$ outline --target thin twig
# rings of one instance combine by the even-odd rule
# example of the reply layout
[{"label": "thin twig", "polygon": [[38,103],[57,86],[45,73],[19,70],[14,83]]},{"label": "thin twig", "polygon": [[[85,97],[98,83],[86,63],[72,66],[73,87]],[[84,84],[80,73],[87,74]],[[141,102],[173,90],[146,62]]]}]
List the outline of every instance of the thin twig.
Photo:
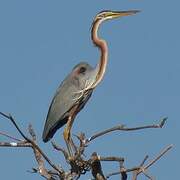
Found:
[{"label": "thin twig", "polygon": [[99,137],[111,132],[119,130],[122,131],[133,131],[145,129],[152,128],[162,128],[164,125],[167,119],[167,117],[166,117],[162,119],[159,124],[149,125],[137,127],[131,128],[126,127],[123,125],[119,125],[105,130],[95,134],[86,140],[89,142]]},{"label": "thin twig", "polygon": [[101,157],[100,155],[99,160],[102,161],[113,161],[122,162],[120,161],[124,162],[124,158],[120,157],[115,157],[111,156],[107,157]]},{"label": "thin twig", "polygon": [[81,132],[79,135],[74,135],[79,141],[79,147],[75,148],[77,149],[76,156],[76,158],[81,157],[81,155],[84,155],[85,148],[87,147],[87,143],[85,134]]},{"label": "thin twig", "polygon": [[68,160],[69,154],[68,156],[68,152],[64,151],[66,150],[64,149],[59,146],[53,141],[51,143],[54,149],[58,151],[62,152],[66,160]]},{"label": "thin twig", "polygon": [[10,120],[18,131],[25,140],[29,141],[29,140],[20,129],[16,123],[14,119],[11,115],[11,114],[8,115],[4,113],[0,112],[0,116],[1,115],[5,117]]},{"label": "thin twig", "polygon": [[36,135],[34,130],[31,124],[29,124],[28,129],[33,141],[36,141]]},{"label": "thin twig", "polygon": [[[112,176],[121,174],[121,171],[115,171],[117,172],[113,172],[106,175],[106,178],[110,178]],[[128,168],[130,169],[125,169],[125,172],[128,172],[126,173],[134,171],[139,170],[140,167],[138,166],[139,167]]]},{"label": "thin twig", "polygon": [[145,166],[144,167],[145,170],[149,168],[151,166],[157,161],[166,153],[174,146],[172,144],[163,149],[161,153],[156,157],[152,160]]},{"label": "thin twig", "polygon": [[0,135],[4,136],[10,139],[21,142],[22,140],[19,139],[14,137],[13,136],[3,132],[0,132]]},{"label": "thin twig", "polygon": [[[59,180],[58,176],[60,175],[57,173],[57,171],[48,170],[47,172],[49,172],[47,173],[53,176],[50,178],[53,178],[49,180],[54,180],[58,178],[58,179]],[[27,172],[32,173],[39,173],[39,168],[34,168],[33,166],[32,170],[27,170]],[[56,176],[57,178],[55,178]]]},{"label": "thin twig", "polygon": [[154,178],[150,176],[147,172],[142,172],[148,179],[153,180],[154,180]]},{"label": "thin twig", "polygon": [[147,154],[141,163],[140,166],[143,166],[145,162],[146,162],[149,157]]},{"label": "thin twig", "polygon": [[106,177],[107,179],[111,177],[112,176],[118,175],[122,173],[119,171],[116,172],[113,172],[106,175]]},{"label": "thin twig", "polygon": [[[133,175],[132,180],[137,180],[138,172],[139,169],[133,171]],[[142,162],[140,163],[139,167],[142,167],[148,158],[150,156],[146,155]]]}]

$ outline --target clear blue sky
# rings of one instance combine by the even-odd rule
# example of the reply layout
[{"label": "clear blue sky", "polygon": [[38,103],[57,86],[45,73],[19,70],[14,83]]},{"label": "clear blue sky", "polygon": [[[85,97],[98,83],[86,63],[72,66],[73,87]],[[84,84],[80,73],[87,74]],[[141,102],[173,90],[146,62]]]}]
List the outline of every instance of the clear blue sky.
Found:
[{"label": "clear blue sky", "polygon": [[[98,86],[89,102],[81,113],[77,117],[73,129],[73,133],[84,132],[89,136],[96,132],[121,123],[130,127],[155,123],[162,117],[168,116],[169,120],[163,129],[154,129],[135,132],[116,132],[96,140],[87,148],[87,155],[95,151],[104,156],[112,155],[125,157],[127,168],[137,165],[147,153],[151,158],[168,144],[174,144],[174,148],[148,171],[159,180],[177,179],[179,175],[179,163],[178,159],[180,150],[180,143],[178,139],[180,123],[179,119],[180,95],[180,47],[180,39],[179,8],[180,4],[179,0],[158,2],[154,0],[148,1],[133,0],[125,1],[85,1],[81,0],[77,1],[49,1],[45,0],[17,1],[8,0],[0,2],[0,111],[9,112],[16,117],[18,123],[25,133],[30,121],[37,133],[39,143],[46,153],[57,163],[64,164],[64,159],[57,153],[53,151],[50,143],[43,144],[41,138],[44,122],[50,102],[58,85],[71,70],[73,66],[83,60],[92,65],[96,64],[99,57],[98,49],[93,47],[90,37],[90,28],[93,18],[97,12],[105,9],[118,10],[139,9],[143,11],[134,16],[104,23],[99,34],[108,41],[109,49],[109,61],[106,75],[102,83]],[[26,172],[37,165],[30,149],[16,149],[0,148],[0,166],[1,172],[0,179],[42,179],[37,175]],[[19,138],[15,129],[7,120],[0,117],[0,131],[7,132]],[[117,170],[117,165],[102,163],[107,173]],[[61,128],[54,139],[64,147]],[[87,179],[92,177],[88,174],[80,179]],[[0,141],[7,140],[0,136]],[[111,179],[118,179],[117,175]]]}]

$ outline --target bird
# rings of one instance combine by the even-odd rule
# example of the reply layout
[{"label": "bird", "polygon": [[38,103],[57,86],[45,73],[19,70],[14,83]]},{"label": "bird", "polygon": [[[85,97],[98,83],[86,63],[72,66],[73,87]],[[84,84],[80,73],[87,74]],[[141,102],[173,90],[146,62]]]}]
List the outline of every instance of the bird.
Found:
[{"label": "bird", "polygon": [[57,130],[66,124],[66,126],[63,133],[64,139],[66,143],[69,154],[72,155],[73,142],[71,136],[71,129],[75,118],[78,113],[82,110],[89,99],[92,95],[93,91],[102,80],[104,76],[106,70],[108,59],[108,49],[107,42],[103,39],[98,36],[98,30],[100,26],[104,21],[113,19],[125,16],[132,15],[136,14],[140,10],[116,11],[105,10],[98,13],[95,17],[92,24],[91,31],[91,38],[93,43],[100,51],[100,59],[95,67],[93,67],[86,62],[82,62],[76,65],[72,70],[62,82],[58,88],[54,96],[50,105],[44,127],[42,138],[44,142],[47,142],[53,137]]}]

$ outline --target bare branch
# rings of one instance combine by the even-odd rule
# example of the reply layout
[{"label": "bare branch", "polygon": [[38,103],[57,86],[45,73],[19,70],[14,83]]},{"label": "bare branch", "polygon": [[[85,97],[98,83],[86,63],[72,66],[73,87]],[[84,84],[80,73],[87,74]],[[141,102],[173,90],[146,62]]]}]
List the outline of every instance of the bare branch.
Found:
[{"label": "bare branch", "polygon": [[[110,178],[112,176],[121,174],[121,170],[119,171],[113,172],[106,175],[106,178]],[[139,170],[140,167],[138,166],[139,167],[128,168],[130,169],[126,169],[122,170],[126,172],[126,173],[131,172],[138,170]]]},{"label": "bare branch", "polygon": [[[58,171],[47,170],[47,172],[51,175],[52,175],[51,179],[49,180],[57,180],[58,179],[59,180],[58,176],[60,175],[56,172]],[[35,168],[33,167],[31,171],[29,170],[26,172],[33,173],[39,173],[39,168]],[[44,177],[47,179],[47,177],[43,176]],[[57,177],[57,178],[56,179],[56,177]]]},{"label": "bare branch", "polygon": [[147,172],[142,172],[148,179],[153,180],[154,180],[154,178],[150,176]]},{"label": "bare branch", "polygon": [[52,162],[47,156],[35,142],[30,139],[26,136],[25,135],[20,129],[19,127],[12,116],[10,115],[8,115],[4,113],[0,112],[0,116],[1,115],[10,120],[21,135],[26,141],[32,144],[32,146],[38,150],[44,158],[49,164],[50,166],[60,173],[60,175],[63,175],[64,173],[64,171],[61,167],[61,169],[54,164]]},{"label": "bare branch", "polygon": [[162,119],[159,124],[149,125],[137,127],[131,128],[125,127],[125,125],[119,125],[105,130],[95,134],[86,140],[89,142],[99,137],[111,132],[119,130],[122,131],[133,131],[145,129],[154,128],[162,128],[164,125],[167,119],[167,117],[166,117]]},{"label": "bare branch", "polygon": [[146,162],[149,157],[147,154],[141,163],[140,166],[143,166],[145,162]]},{"label": "bare branch", "polygon": [[[38,171],[41,175],[42,176],[46,178],[48,180],[52,180],[52,178],[53,178],[51,174],[49,174],[47,169],[45,168],[44,164],[44,160],[42,159],[42,155],[38,150],[37,148],[32,145],[33,150],[36,160],[38,164],[38,166],[37,173]],[[36,140],[36,136],[34,131],[31,124],[30,126],[29,124],[28,130],[29,128],[29,132],[32,137],[32,139],[34,142],[35,144],[36,142],[35,143]]]},{"label": "bare branch", "polygon": [[34,130],[31,124],[29,124],[28,129],[33,141],[36,141],[36,135]]},{"label": "bare branch", "polygon": [[121,175],[121,180],[127,180],[127,176],[128,178],[126,170],[123,164],[124,164],[124,161],[121,161],[119,162]]},{"label": "bare branch", "polygon": [[23,141],[19,139],[14,137],[13,136],[3,132],[0,132],[0,135],[4,136],[10,139],[17,141],[20,141],[18,142]]},{"label": "bare branch", "polygon": [[[139,169],[133,171],[133,175],[132,180],[137,180],[138,172]],[[148,156],[147,154],[141,163],[139,167],[142,167],[148,158]]]},{"label": "bare branch", "polygon": [[18,131],[25,140],[30,141],[28,139],[20,129],[16,123],[14,119],[10,114],[8,115],[4,113],[0,112],[0,116],[1,115],[10,120]]},{"label": "bare branch", "polygon": [[161,153],[151,161],[145,166],[144,167],[145,170],[149,168],[151,166],[157,161],[166,153],[174,146],[172,144],[163,149]]},{"label": "bare branch", "polygon": [[24,141],[25,142],[21,141],[23,142],[0,142],[0,147],[14,147],[12,148],[17,147],[15,148],[20,147],[32,147],[32,144]]},{"label": "bare branch", "polygon": [[51,143],[54,149],[58,151],[62,152],[66,160],[68,160],[68,152],[64,151],[66,150],[64,149],[59,146],[53,141]]},{"label": "bare branch", "polygon": [[91,156],[91,161],[92,173],[93,177],[97,180],[106,180],[106,179],[103,173],[101,165],[100,160],[96,152],[94,152]]},{"label": "bare branch", "polygon": [[84,155],[85,148],[87,147],[87,143],[85,134],[81,132],[79,135],[74,135],[79,141],[79,147],[77,147],[77,149],[76,156],[79,157],[82,155]]},{"label": "bare branch", "polygon": [[[170,146],[165,147],[159,155],[157,156],[146,165],[144,165],[145,161],[147,160],[148,156],[145,157],[142,162],[140,166],[134,167],[129,169],[125,169],[124,167],[123,172],[129,173],[127,172],[134,172],[133,176],[133,180],[136,180],[138,175],[141,173],[142,173],[147,177],[150,179],[154,179],[149,175],[147,174],[146,170],[156,162],[164,155],[174,146],[172,145],[168,145]],[[110,173],[105,177],[108,178],[112,176],[117,175],[122,173],[122,170],[116,172]]]},{"label": "bare branch", "polygon": [[107,179],[111,177],[112,176],[118,175],[122,173],[119,171],[116,172],[113,172],[106,175],[106,177]]},{"label": "bare branch", "polygon": [[[79,146],[76,146],[77,150],[74,155],[70,157],[66,151],[66,150],[57,145],[55,142],[52,142],[53,148],[63,153],[64,156],[71,168],[70,171],[66,172],[60,167],[57,166],[53,163],[50,160],[47,156],[36,143],[36,135],[31,124],[28,128],[31,138],[28,138],[21,130],[12,116],[0,112],[0,114],[11,121],[17,130],[25,140],[21,140],[2,132],[0,134],[6,137],[14,140],[16,142],[0,142],[0,147],[32,147],[36,160],[38,164],[38,168],[33,168],[33,173],[38,173],[42,176],[49,180],[62,179],[66,180],[79,179],[80,175],[85,173],[91,169],[93,177],[97,180],[105,180],[111,176],[121,174],[121,180],[127,180],[127,176],[129,172],[133,172],[133,180],[137,180],[138,175],[141,173],[145,175],[148,178],[152,180],[153,178],[146,172],[150,166],[151,166],[157,161],[168,151],[173,147],[170,145],[163,150],[159,155],[152,160],[147,163],[147,165],[144,165],[148,157],[147,155],[143,160],[140,165],[132,168],[126,169],[123,164],[124,162],[124,158],[120,157],[111,156],[105,157],[98,156],[96,152],[94,152],[89,160],[85,160],[84,152],[89,142],[103,135],[117,130],[126,131],[131,131],[152,128],[162,128],[164,125],[167,118],[162,119],[160,123],[158,124],[143,126],[131,128],[126,127],[123,125],[116,126],[112,128],[105,130],[94,135],[87,139],[84,133],[80,133],[77,137],[79,141]],[[103,173],[103,170],[101,166],[101,161],[110,161],[117,162],[121,165],[119,171],[111,173],[105,177]],[[51,170],[46,169],[44,161],[45,159],[53,169]]]},{"label": "bare branch", "polygon": [[99,160],[102,161],[113,161],[122,162],[120,161],[124,162],[124,158],[120,157],[115,157],[111,156],[107,157],[101,157],[100,155]]},{"label": "bare branch", "polygon": [[44,177],[49,180],[53,179],[52,178],[52,177],[48,172],[44,165],[44,160],[43,162],[42,156],[39,151],[35,148],[33,148],[35,157],[38,163],[38,172]]}]

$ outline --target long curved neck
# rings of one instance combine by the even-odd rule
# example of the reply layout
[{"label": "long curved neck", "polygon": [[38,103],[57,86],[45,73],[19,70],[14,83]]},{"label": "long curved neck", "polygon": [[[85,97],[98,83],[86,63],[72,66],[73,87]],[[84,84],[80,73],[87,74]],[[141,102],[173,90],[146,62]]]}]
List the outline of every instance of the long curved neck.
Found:
[{"label": "long curved neck", "polygon": [[91,88],[95,88],[101,81],[105,73],[108,59],[108,49],[107,44],[105,40],[99,38],[98,35],[98,31],[100,24],[104,21],[100,20],[96,20],[93,24],[92,31],[91,30],[92,40],[95,45],[96,46],[100,49],[101,55],[100,54],[100,59],[95,69],[97,73],[95,82],[94,83],[91,87]]}]

